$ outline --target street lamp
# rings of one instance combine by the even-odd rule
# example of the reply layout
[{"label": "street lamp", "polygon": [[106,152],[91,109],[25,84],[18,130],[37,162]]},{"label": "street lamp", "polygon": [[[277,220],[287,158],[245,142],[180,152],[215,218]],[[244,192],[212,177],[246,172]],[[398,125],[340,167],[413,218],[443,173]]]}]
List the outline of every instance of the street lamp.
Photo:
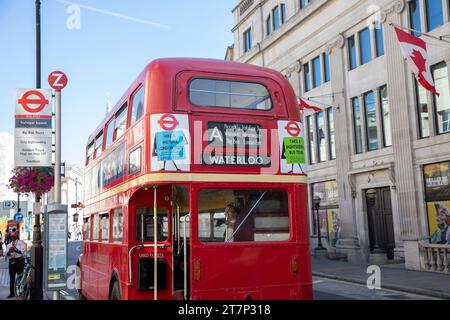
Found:
[{"label": "street lamp", "polygon": [[319,211],[321,199],[320,197],[316,195],[316,196],[313,197],[313,201],[314,207],[316,210],[316,214],[318,233],[318,245],[316,249],[314,249],[318,251],[323,250],[327,250],[323,247],[321,237],[321,229],[320,222]]},{"label": "street lamp", "polygon": [[370,215],[373,228],[374,242],[374,248],[372,252],[375,253],[384,253],[384,251],[380,248],[378,240],[377,229],[376,224],[375,226],[374,208],[376,201],[377,195],[377,191],[373,189],[370,189],[366,191],[366,195],[367,201],[371,209],[371,213]]}]

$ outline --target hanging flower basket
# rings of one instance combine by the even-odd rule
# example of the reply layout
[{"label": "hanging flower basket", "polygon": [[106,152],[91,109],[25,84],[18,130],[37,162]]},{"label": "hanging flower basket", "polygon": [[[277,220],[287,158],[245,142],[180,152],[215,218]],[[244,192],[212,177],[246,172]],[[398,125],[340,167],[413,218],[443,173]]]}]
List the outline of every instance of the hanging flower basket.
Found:
[{"label": "hanging flower basket", "polygon": [[18,167],[12,170],[13,176],[9,180],[9,188],[14,190],[14,192],[22,194],[26,194],[33,193],[37,196],[41,196],[51,190],[53,186],[54,181],[53,168],[49,168],[47,167],[43,168],[23,167]]}]

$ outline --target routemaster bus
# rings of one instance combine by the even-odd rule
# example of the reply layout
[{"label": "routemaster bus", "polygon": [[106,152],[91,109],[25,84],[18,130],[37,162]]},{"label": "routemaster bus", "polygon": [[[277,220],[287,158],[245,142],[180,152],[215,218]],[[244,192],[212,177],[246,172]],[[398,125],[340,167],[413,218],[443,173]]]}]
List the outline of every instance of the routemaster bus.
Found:
[{"label": "routemaster bus", "polygon": [[85,166],[83,233],[83,247],[79,262],[81,274],[80,294],[87,299],[140,299],[231,300],[312,299],[312,284],[307,213],[307,192],[304,150],[304,132],[295,93],[287,80],[278,72],[265,68],[233,62],[208,59],[173,58],[155,60],[146,67],[88,139]]}]

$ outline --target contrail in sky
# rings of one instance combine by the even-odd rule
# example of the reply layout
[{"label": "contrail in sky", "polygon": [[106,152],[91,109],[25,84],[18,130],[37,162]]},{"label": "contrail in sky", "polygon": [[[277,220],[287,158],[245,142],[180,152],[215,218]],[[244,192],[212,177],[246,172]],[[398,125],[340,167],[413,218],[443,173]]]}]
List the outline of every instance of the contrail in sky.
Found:
[{"label": "contrail in sky", "polygon": [[56,0],[57,2],[70,5],[76,5],[80,8],[99,13],[119,18],[131,21],[148,25],[159,28],[161,28],[169,30],[170,28],[169,26],[155,22],[126,15],[93,7],[80,4],[77,3],[64,0]]}]

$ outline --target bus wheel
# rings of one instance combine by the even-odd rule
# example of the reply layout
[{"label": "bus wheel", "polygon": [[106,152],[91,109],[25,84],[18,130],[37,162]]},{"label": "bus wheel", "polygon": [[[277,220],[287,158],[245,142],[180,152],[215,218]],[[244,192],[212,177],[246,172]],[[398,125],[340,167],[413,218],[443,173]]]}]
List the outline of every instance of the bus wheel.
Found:
[{"label": "bus wheel", "polygon": [[110,295],[110,300],[122,300],[122,299],[120,291],[120,287],[118,281],[115,281],[113,286],[112,287]]}]

